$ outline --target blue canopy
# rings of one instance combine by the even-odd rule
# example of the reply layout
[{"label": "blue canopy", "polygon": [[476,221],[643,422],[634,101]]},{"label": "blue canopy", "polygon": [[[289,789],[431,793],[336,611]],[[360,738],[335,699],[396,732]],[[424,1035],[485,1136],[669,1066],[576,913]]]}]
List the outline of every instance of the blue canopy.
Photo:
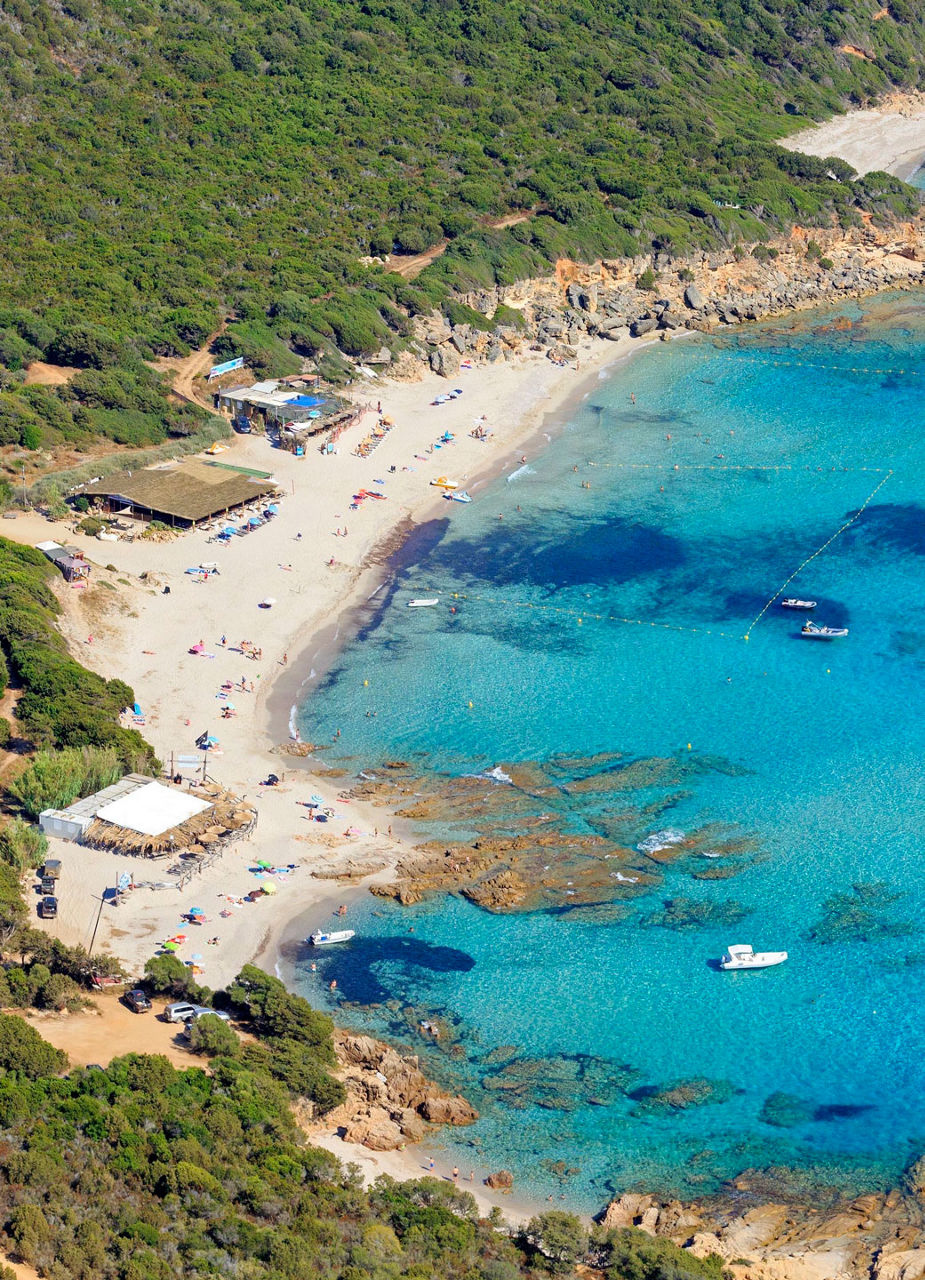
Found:
[{"label": "blue canopy", "polygon": [[259,516],[251,516],[248,523],[252,526],[257,526],[262,525],[263,521]]},{"label": "blue canopy", "polygon": [[278,514],[278,506],[275,504],[269,504],[266,509],[269,512],[273,514]]},{"label": "blue canopy", "polygon": [[300,407],[309,408],[314,408],[325,403],[323,398],[301,395],[297,395],[286,400],[288,404]]}]

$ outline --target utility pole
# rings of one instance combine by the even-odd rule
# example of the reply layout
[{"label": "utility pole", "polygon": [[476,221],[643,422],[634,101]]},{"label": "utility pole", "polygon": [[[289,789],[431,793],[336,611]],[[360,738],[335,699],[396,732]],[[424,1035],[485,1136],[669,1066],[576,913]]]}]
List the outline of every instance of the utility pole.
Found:
[{"label": "utility pole", "polygon": [[105,898],[102,894],[99,899],[99,908],[97,917],[91,938],[88,950],[88,957],[92,959],[93,948],[100,921]]},{"label": "utility pole", "polygon": [[24,461],[21,464],[22,490],[22,500],[24,511],[27,507],[26,488],[26,478]]}]

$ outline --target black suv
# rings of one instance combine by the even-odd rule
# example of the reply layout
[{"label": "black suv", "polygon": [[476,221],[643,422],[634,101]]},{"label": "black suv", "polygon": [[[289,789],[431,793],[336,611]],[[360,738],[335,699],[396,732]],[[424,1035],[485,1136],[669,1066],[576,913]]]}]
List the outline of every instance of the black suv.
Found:
[{"label": "black suv", "polygon": [[39,903],[38,912],[40,917],[46,919],[53,919],[57,917],[58,911],[58,901],[56,897],[52,896],[44,896]]},{"label": "black suv", "polygon": [[138,988],[125,993],[124,1000],[128,1007],[135,1013],[143,1013],[151,1010],[152,1006],[151,1002],[146,993]]}]

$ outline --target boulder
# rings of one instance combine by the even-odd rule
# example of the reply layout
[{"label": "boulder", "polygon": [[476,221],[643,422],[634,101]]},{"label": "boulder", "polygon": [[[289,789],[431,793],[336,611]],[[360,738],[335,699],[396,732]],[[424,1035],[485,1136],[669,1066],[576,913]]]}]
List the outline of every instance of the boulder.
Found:
[{"label": "boulder", "polygon": [[430,355],[430,368],[441,377],[451,377],[458,373],[460,365],[459,354],[454,347],[438,346]]},{"label": "boulder", "polygon": [[493,1189],[508,1190],[513,1186],[514,1179],[512,1172],[505,1170],[501,1170],[489,1174],[485,1180],[485,1184]]},{"label": "boulder", "polygon": [[376,1112],[365,1118],[361,1118],[346,1126],[343,1137],[345,1141],[357,1143],[375,1151],[393,1150],[399,1147],[405,1139],[399,1126],[385,1114]]},{"label": "boulder", "polygon": [[419,1110],[424,1119],[431,1123],[459,1125],[467,1125],[475,1122],[478,1118],[478,1112],[468,1101],[459,1095],[453,1096],[432,1095],[424,1098]]},{"label": "boulder", "polygon": [[467,340],[466,335],[457,329],[451,336],[451,342],[458,353],[463,354],[467,348]]},{"label": "boulder", "polygon": [[605,339],[613,341],[619,341],[630,333],[625,324],[610,325],[606,328],[599,331],[599,336]]},{"label": "boulder", "polygon": [[630,330],[632,337],[639,337],[654,331],[657,327],[658,322],[655,318],[643,319],[634,320],[631,326]]},{"label": "boulder", "polygon": [[684,301],[687,306],[694,310],[702,310],[706,305],[706,300],[696,284],[690,282],[685,289],[684,294]]}]

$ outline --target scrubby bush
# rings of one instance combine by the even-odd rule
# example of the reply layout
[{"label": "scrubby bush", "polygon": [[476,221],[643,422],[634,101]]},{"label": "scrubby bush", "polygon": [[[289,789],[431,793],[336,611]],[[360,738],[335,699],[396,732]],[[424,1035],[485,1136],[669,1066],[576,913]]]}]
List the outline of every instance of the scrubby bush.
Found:
[{"label": "scrubby bush", "polygon": [[18,818],[13,818],[0,832],[0,859],[21,873],[39,867],[44,860],[48,847],[47,837],[40,827],[24,822]]}]

